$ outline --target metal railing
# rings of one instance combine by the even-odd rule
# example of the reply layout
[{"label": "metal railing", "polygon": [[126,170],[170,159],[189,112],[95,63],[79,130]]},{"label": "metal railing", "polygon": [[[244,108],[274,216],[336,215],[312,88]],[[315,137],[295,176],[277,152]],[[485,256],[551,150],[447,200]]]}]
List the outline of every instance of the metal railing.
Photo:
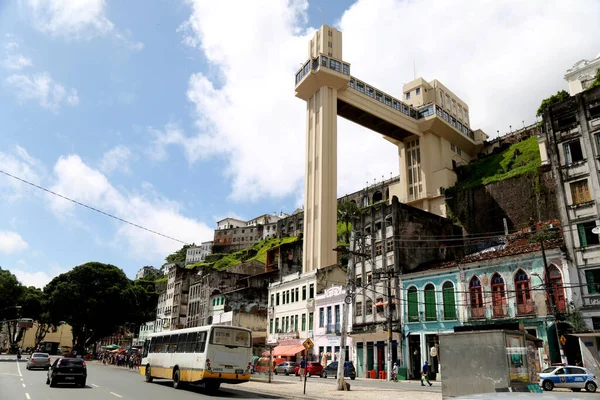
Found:
[{"label": "metal railing", "polygon": [[326,329],[326,333],[329,334],[340,334],[341,330],[341,324],[339,323],[332,324],[334,323],[330,324],[327,324]]},{"label": "metal railing", "polygon": [[295,84],[298,85],[303,79],[303,78],[309,74],[311,70],[316,72],[320,67],[328,68],[337,72],[341,73],[345,75],[350,75],[350,65],[341,61],[337,60],[333,58],[321,55],[316,58],[310,59],[306,61],[302,68],[296,73],[295,78]]}]

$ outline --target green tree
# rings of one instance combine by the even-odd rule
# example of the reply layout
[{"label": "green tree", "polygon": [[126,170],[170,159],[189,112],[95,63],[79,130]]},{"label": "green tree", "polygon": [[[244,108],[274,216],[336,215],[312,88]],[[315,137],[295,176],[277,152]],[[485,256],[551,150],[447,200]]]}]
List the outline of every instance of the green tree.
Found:
[{"label": "green tree", "polygon": [[355,202],[349,201],[346,201],[338,203],[338,210],[337,208],[338,218],[337,216],[338,221],[343,223],[345,227],[344,238],[346,243],[350,243],[350,232],[352,224],[355,220],[359,219],[362,211]]},{"label": "green tree", "polygon": [[596,72],[595,79],[592,83],[588,88],[587,90],[600,86],[600,68],[598,68]]},{"label": "green tree", "polygon": [[569,93],[564,90],[560,90],[555,94],[543,100],[542,101],[537,111],[536,116],[542,118],[547,108],[553,104],[557,103],[568,98],[569,98]]},{"label": "green tree", "polygon": [[176,263],[185,264],[187,249],[193,245],[186,244],[180,249],[169,255],[165,258],[166,263],[162,265],[164,269],[164,265],[172,263]]},{"label": "green tree", "polygon": [[[36,322],[35,329],[35,346],[37,347],[54,325],[50,321],[49,316],[46,310],[47,304],[46,296],[42,290],[32,286],[28,287],[25,287],[19,300],[18,303],[21,307],[21,316],[24,318],[31,318]],[[21,331],[19,337],[25,332]]]},{"label": "green tree", "polygon": [[88,343],[92,343],[102,337],[110,335],[126,322],[132,311],[132,302],[129,290],[132,284],[123,271],[116,266],[94,262],[90,262],[74,268],[70,271],[56,277],[44,288],[44,292],[48,297],[48,311],[49,319],[53,321],[65,321],[71,325],[73,330],[73,346],[76,351],[83,352]]},{"label": "green tree", "polygon": [[20,310],[14,307],[18,305],[18,301],[23,294],[24,288],[15,276],[7,270],[0,268],[0,325],[2,321],[10,321],[6,323],[9,342],[11,346],[16,342],[14,334],[17,328],[17,319],[20,315]]}]

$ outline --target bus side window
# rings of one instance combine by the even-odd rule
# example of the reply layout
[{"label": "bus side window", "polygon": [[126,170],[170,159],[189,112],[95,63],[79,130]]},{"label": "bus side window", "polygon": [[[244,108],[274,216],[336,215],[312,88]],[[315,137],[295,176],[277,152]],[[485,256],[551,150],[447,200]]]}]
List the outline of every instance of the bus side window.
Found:
[{"label": "bus side window", "polygon": [[168,353],[169,351],[169,343],[170,345],[171,336],[164,336],[163,339],[163,347],[162,352],[164,353]]},{"label": "bus side window", "polygon": [[197,352],[202,353],[206,352],[205,351],[206,344],[207,338],[207,332],[205,331],[203,332],[199,332],[198,337],[198,347]]},{"label": "bus side window", "polygon": [[162,348],[164,337],[161,336],[156,338],[153,341],[154,347],[153,352],[156,353],[160,353],[162,352]]},{"label": "bus side window", "polygon": [[144,342],[143,353],[142,357],[147,357],[150,349],[152,348],[153,344],[151,340],[152,339],[148,339]]},{"label": "bus side window", "polygon": [[195,351],[196,344],[197,340],[197,332],[192,332],[194,333],[190,333],[189,332],[187,341],[186,350],[184,351],[191,353]]},{"label": "bus side window", "polygon": [[171,335],[169,351],[171,353],[177,352],[176,351],[177,348],[179,335]]},{"label": "bus side window", "polygon": [[180,334],[178,340],[176,352],[180,353],[184,353],[186,351],[187,341],[188,334]]}]

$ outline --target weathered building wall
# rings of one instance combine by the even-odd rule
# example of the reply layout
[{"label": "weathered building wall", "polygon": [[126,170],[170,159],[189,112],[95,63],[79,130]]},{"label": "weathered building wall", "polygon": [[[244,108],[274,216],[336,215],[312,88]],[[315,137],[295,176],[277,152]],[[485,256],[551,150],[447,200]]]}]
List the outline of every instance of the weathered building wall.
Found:
[{"label": "weathered building wall", "polygon": [[559,218],[555,189],[551,170],[535,175],[524,175],[491,184],[470,189],[452,190],[446,191],[446,202],[449,215],[453,220],[463,226],[466,232],[470,234],[500,232],[504,230],[503,219],[506,218],[509,231],[519,230],[528,226],[530,219],[541,221]]}]

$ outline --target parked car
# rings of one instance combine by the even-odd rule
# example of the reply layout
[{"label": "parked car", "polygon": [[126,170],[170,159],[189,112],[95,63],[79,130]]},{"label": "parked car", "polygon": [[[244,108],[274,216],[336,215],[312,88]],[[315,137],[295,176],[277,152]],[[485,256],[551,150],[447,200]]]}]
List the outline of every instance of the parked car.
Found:
[{"label": "parked car", "polygon": [[[306,370],[305,372],[307,377],[314,376],[321,376],[321,374],[323,370],[323,366],[318,362],[311,362],[310,360],[307,364]],[[299,374],[299,362],[298,365],[294,368],[295,374],[297,377]]]},{"label": "parked car", "polygon": [[[261,357],[256,361],[255,366],[255,372],[260,373],[268,373],[269,371],[270,358],[268,357]],[[274,357],[273,360],[272,367],[272,371],[274,371],[277,366],[282,363],[288,361],[283,358],[278,357]]]},{"label": "parked car", "polygon": [[595,392],[598,386],[598,383],[595,375],[585,368],[576,366],[565,365],[563,366],[553,366],[545,369],[539,374],[540,378],[540,386],[546,391],[550,391],[554,388],[568,388],[573,391],[578,392],[584,389],[589,392]]},{"label": "parked car", "polygon": [[30,370],[34,368],[42,368],[48,370],[51,364],[50,357],[48,353],[33,353],[27,362],[26,369]]},{"label": "parked car", "polygon": [[[321,374],[321,378],[327,378],[329,375],[337,379],[338,361],[333,361],[324,368]],[[354,366],[352,361],[346,361],[344,368],[344,377],[348,377],[353,381],[356,377],[356,370]]]},{"label": "parked car", "polygon": [[62,358],[56,360],[49,371],[48,371],[46,384],[48,384],[52,387],[54,387],[59,383],[74,383],[81,387],[85,387],[87,376],[87,371],[86,362],[81,358]]},{"label": "parked car", "polygon": [[288,375],[295,372],[295,368],[298,364],[295,362],[286,361],[286,362],[281,363],[275,367],[274,372],[275,374],[279,374],[281,373],[287,375]]}]

